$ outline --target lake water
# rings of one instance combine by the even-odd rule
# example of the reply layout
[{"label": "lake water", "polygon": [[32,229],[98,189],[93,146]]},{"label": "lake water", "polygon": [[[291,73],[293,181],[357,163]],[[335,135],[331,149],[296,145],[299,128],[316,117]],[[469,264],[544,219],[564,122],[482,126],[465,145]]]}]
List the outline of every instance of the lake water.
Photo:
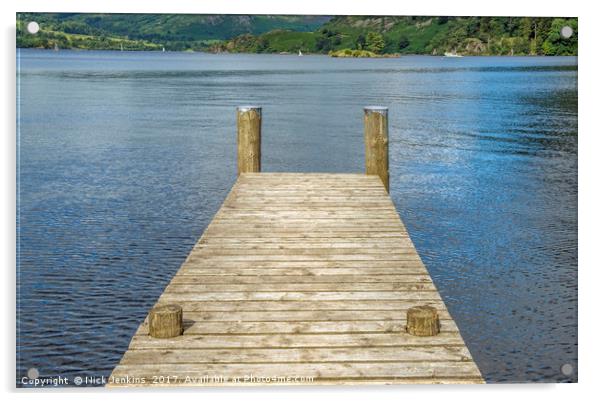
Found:
[{"label": "lake water", "polygon": [[[390,107],[391,194],[417,248],[486,379],[491,382],[577,381],[577,58],[545,57],[405,57],[394,59],[336,59],[323,56],[230,55],[169,53],[18,50],[18,155],[17,382],[34,366],[42,376],[108,375],[127,348],[130,338],[220,206],[236,177],[235,106],[243,104],[263,105],[262,167],[264,171],[319,172],[363,172],[363,106],[376,104]],[[575,368],[569,376],[560,371],[565,363]]]}]

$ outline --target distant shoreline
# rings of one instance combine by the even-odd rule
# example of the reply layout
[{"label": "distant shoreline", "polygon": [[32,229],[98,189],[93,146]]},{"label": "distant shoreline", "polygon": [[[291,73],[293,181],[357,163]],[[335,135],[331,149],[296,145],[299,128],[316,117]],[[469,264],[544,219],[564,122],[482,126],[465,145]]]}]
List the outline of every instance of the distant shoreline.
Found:
[{"label": "distant shoreline", "polygon": [[[23,48],[148,51],[186,51],[219,53],[224,52],[242,54],[335,54],[340,57],[363,57],[394,57],[393,55],[428,55],[443,56],[447,53],[469,56],[532,56],[578,55],[578,18],[548,17],[456,17],[434,16],[291,16],[287,17],[253,15],[249,16],[207,15],[147,14],[18,13],[16,45]],[[36,32],[30,32],[27,25],[33,22],[37,24]]]},{"label": "distant shoreline", "polygon": [[[62,51],[87,52],[142,53],[168,53],[191,54],[228,55],[261,55],[299,57],[298,55],[291,52],[286,54],[280,53],[263,53],[241,52],[219,52],[201,51],[179,50],[167,50],[164,52],[160,50],[133,50],[96,49],[67,48],[56,50],[46,48],[30,47],[16,47],[17,50],[33,50],[44,51],[52,53],[59,53]],[[419,56],[422,57],[447,58],[454,58],[443,55],[421,54],[384,54],[373,57],[343,57],[339,56],[335,57],[321,53],[306,53],[301,57],[310,56],[322,56],[330,58],[353,59],[390,59]],[[493,57],[522,58],[527,57],[531,58],[542,57],[548,58],[559,57],[578,57],[578,55],[463,55],[459,58],[482,58]]]}]

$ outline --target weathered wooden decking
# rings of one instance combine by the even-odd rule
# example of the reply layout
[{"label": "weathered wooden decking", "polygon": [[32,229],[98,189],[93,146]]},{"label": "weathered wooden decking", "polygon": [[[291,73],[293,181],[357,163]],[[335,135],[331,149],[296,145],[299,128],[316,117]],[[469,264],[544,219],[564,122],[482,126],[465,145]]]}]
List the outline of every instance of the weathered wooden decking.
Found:
[{"label": "weathered wooden decking", "polygon": [[[170,339],[156,339],[148,336],[148,322],[142,324],[109,381],[110,385],[217,385],[262,384],[288,384],[413,383],[483,383],[481,375],[410,239],[379,177],[360,174],[249,173],[241,175],[219,211],[157,303],[182,305],[185,330],[182,336]],[[441,318],[441,333],[432,337],[418,337],[407,334],[404,330],[406,311],[410,306],[435,305]]]}]

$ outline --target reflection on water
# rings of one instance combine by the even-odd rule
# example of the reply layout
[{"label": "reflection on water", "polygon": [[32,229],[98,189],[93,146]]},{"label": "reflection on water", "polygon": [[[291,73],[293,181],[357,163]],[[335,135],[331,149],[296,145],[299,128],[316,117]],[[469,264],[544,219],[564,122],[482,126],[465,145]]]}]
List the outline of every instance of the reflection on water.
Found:
[{"label": "reflection on water", "polygon": [[577,362],[577,58],[473,58],[405,57],[398,59],[335,59],[317,56],[217,55],[164,53],[20,51],[18,308],[17,379],[33,366],[44,376],[107,375],[118,362],[131,337],[218,208],[235,179],[235,106],[244,103],[262,104],[264,117],[262,166],[265,171],[313,171],[354,172],[363,170],[362,106],[372,104],[390,106],[391,166],[391,194],[415,243],[487,381],[576,381],[577,375],[563,376],[559,367]]}]

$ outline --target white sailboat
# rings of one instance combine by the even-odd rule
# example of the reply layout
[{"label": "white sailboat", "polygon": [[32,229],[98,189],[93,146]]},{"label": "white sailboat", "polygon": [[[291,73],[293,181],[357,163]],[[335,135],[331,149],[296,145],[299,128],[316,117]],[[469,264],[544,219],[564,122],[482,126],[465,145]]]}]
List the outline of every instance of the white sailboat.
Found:
[{"label": "white sailboat", "polygon": [[298,56],[303,56],[303,54],[299,48]]},{"label": "white sailboat", "polygon": [[165,47],[162,47],[162,52],[165,52]]},{"label": "white sailboat", "polygon": [[120,45],[120,50],[123,52],[124,51],[122,42]]}]

